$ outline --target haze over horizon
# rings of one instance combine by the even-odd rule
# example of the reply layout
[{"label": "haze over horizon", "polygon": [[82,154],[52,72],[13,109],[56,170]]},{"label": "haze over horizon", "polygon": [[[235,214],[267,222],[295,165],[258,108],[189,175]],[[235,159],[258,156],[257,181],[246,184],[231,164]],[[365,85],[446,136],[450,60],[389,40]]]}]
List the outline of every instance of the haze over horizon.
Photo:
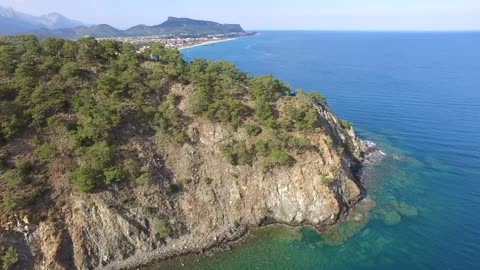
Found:
[{"label": "haze over horizon", "polygon": [[350,0],[328,1],[298,0],[294,2],[282,0],[268,0],[262,1],[244,0],[241,4],[234,5],[230,2],[215,0],[205,0],[200,2],[192,0],[183,0],[167,2],[159,2],[148,0],[127,1],[123,0],[95,0],[73,1],[68,2],[59,0],[1,0],[0,5],[13,8],[17,11],[37,15],[58,12],[67,17],[78,20],[88,24],[97,24],[104,23],[123,29],[139,24],[156,25],[166,20],[168,16],[185,17],[215,21],[223,23],[240,23],[245,29],[254,30],[412,30],[416,31],[433,30],[480,30],[480,0],[405,0],[401,2],[392,0],[368,0],[360,1]]}]

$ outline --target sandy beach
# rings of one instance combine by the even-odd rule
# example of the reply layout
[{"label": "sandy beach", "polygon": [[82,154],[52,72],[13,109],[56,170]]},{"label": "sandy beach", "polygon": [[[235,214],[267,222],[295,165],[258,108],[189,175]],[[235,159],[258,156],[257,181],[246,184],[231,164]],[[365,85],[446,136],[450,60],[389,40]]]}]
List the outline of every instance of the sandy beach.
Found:
[{"label": "sandy beach", "polygon": [[228,38],[226,39],[222,39],[209,41],[193,45],[191,45],[183,47],[178,48],[178,50],[190,49],[191,48],[203,46],[209,45],[217,43],[230,41],[233,40],[240,39],[238,38]]}]

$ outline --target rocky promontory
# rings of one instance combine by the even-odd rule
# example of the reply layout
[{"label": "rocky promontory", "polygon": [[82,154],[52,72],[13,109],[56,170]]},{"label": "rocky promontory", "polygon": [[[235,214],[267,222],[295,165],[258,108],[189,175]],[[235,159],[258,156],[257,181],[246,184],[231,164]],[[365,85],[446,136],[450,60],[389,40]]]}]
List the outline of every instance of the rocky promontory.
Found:
[{"label": "rocky promontory", "polygon": [[[126,44],[78,40],[73,55],[68,55],[64,45],[71,41],[49,40],[60,44],[54,54],[49,54],[51,47],[32,38],[35,49],[12,50],[11,57],[18,60],[16,69],[9,70],[4,66],[1,80],[2,102],[16,108],[18,115],[2,111],[1,147],[0,188],[3,204],[0,213],[0,256],[13,246],[18,255],[18,261],[12,266],[21,269],[120,269],[138,266],[151,261],[183,254],[201,252],[239,238],[252,228],[275,223],[313,226],[320,231],[338,223],[366,194],[359,176],[367,146],[356,137],[351,123],[337,118],[330,110],[326,101],[320,94],[291,91],[289,86],[269,76],[251,77],[226,62],[210,62],[203,60],[185,63],[177,51],[156,47],[140,55]],[[40,67],[34,74],[25,74],[22,64],[25,58],[38,62],[33,66]],[[11,41],[0,44],[3,53],[26,41]],[[21,119],[13,133],[10,123],[16,119]],[[26,77],[32,79],[26,87],[23,83]]]}]

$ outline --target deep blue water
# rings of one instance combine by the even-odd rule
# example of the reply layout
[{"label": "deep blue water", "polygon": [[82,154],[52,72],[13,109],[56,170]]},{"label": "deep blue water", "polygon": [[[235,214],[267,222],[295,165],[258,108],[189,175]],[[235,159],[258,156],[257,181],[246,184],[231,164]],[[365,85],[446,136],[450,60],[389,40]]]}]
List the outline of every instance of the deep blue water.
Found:
[{"label": "deep blue water", "polygon": [[[316,90],[327,96],[333,110],[338,116],[352,121],[361,137],[378,143],[388,155],[383,162],[371,171],[367,183],[370,195],[377,203],[368,224],[339,246],[322,245],[322,237],[307,229],[302,229],[300,237],[288,237],[265,234],[231,251],[191,264],[186,261],[186,267],[201,269],[480,269],[480,33],[431,33],[425,32],[415,33],[283,31],[268,31],[257,36],[181,51],[188,61],[196,57],[230,60],[242,70],[254,75],[270,73],[297,88]],[[392,208],[392,202],[402,202],[416,208],[416,213],[405,215]],[[392,215],[398,219],[389,220]]]}]

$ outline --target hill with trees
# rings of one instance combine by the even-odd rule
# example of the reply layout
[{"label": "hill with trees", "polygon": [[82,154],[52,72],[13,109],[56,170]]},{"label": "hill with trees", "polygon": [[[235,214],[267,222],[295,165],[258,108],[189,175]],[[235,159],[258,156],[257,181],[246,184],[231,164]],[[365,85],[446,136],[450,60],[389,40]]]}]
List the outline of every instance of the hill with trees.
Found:
[{"label": "hill with trees", "polygon": [[[152,259],[199,251],[239,237],[249,228],[275,222],[312,225],[320,229],[333,225],[346,214],[349,208],[364,196],[364,190],[357,176],[365,146],[354,135],[351,123],[341,121],[332,114],[324,97],[316,92],[292,91],[289,85],[268,75],[253,78],[226,61],[213,62],[201,59],[186,63],[178,51],[156,44],[140,54],[131,44],[91,38],[81,38],[75,41],[52,38],[39,41],[35,36],[4,37],[0,42],[0,244],[0,255],[22,268],[32,265],[54,268],[88,268],[108,266],[114,269],[145,263]],[[34,233],[36,237],[30,241],[24,240]]]}]

